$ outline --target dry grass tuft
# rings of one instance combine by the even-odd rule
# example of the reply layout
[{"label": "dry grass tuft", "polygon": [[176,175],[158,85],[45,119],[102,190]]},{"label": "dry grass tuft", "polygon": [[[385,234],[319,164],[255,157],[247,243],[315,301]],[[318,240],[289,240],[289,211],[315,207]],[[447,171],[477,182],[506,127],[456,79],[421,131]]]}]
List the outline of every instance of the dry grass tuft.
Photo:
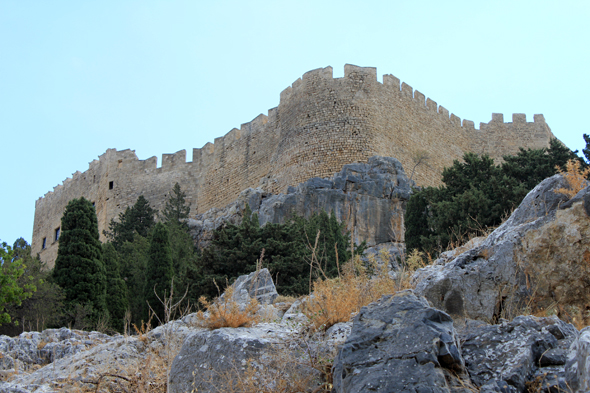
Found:
[{"label": "dry grass tuft", "polygon": [[556,167],[557,171],[565,178],[569,185],[569,188],[561,188],[553,191],[556,193],[560,193],[565,195],[571,198],[587,186],[587,181],[586,179],[590,173],[590,166],[582,170],[580,167],[580,161],[572,159],[567,162],[565,171],[559,166]]},{"label": "dry grass tuft", "polygon": [[207,309],[207,314],[200,310],[197,314],[198,321],[200,326],[210,329],[216,329],[224,327],[230,327],[234,328],[251,326],[259,321],[257,314],[259,304],[256,299],[252,299],[245,309],[241,311],[239,304],[233,299],[234,289],[230,285],[222,298],[217,298],[211,302],[204,297],[199,298],[199,302]]},{"label": "dry grass tuft", "polygon": [[411,277],[416,268],[424,266],[420,253],[411,255],[403,264],[402,268],[396,272],[393,278],[389,276],[388,264],[378,265],[374,256],[369,256],[370,266],[365,267],[358,256],[355,260],[344,265],[341,277],[316,281],[313,286],[313,294],[306,303],[303,311],[310,320],[312,329],[326,329],[337,323],[349,321],[363,307],[379,299],[384,295],[411,288]]},{"label": "dry grass tuft", "polygon": [[298,300],[298,298],[297,297],[291,296],[279,295],[273,302],[273,304],[280,303],[287,303],[291,304]]}]

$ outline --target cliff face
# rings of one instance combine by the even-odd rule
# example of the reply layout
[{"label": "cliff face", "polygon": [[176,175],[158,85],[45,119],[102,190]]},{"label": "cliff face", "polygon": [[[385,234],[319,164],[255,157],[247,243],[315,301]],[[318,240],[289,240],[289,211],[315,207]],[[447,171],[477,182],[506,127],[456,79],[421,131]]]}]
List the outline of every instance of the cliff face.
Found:
[{"label": "cliff face", "polygon": [[377,80],[376,69],[345,65],[344,78],[333,78],[331,66],[307,72],[281,93],[279,106],[262,115],[193,152],[192,162],[186,162],[186,151],[163,155],[161,168],[157,164],[157,157],[139,160],[133,151],[110,149],[91,163],[87,172],[78,172],[36,202],[32,249],[34,254],[39,253],[42,260],[52,267],[57,251],[55,237],[64,208],[71,199],[84,196],[96,204],[100,233],[140,195],[144,195],[154,208],[161,210],[170,191],[176,182],[180,183],[191,205],[191,216],[225,206],[235,200],[243,190],[263,185],[264,192],[278,194],[293,186],[315,177],[326,178],[339,171],[347,163],[365,163],[373,155],[396,157],[410,173],[418,185],[438,185],[443,168],[452,165],[453,159],[461,159],[465,152],[486,153],[496,159],[518,152],[518,147],[539,148],[548,146],[552,134],[542,115],[534,115],[534,122],[527,122],[524,114],[514,114],[512,122],[505,122],[502,115],[494,114],[491,121],[475,129],[473,122],[461,119],[408,85],[391,75],[383,75],[383,84]]},{"label": "cliff face", "polygon": [[347,223],[357,242],[366,241],[370,245],[389,242],[404,243],[404,215],[405,205],[411,193],[410,182],[399,161],[394,158],[374,156],[370,158],[366,164],[345,164],[341,171],[330,178],[313,178],[293,187],[289,187],[286,193],[276,194],[265,193],[261,188],[245,190],[236,201],[221,209],[213,209],[204,214],[196,216],[196,220],[188,220],[194,238],[201,247],[206,246],[211,239],[213,230],[227,222],[236,224],[240,222],[246,203],[259,217],[260,224],[273,223],[283,223],[293,214],[306,217],[323,210],[334,213],[339,221]]}]

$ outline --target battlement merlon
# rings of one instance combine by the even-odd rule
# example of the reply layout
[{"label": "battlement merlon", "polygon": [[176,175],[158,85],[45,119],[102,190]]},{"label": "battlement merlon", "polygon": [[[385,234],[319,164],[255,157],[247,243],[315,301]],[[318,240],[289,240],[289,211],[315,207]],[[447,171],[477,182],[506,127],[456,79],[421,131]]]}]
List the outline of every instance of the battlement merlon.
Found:
[{"label": "battlement merlon", "polygon": [[186,151],[184,149],[172,154],[162,154],[162,170],[169,170],[186,163]]},{"label": "battlement merlon", "polygon": [[488,125],[495,124],[504,124],[508,125],[517,123],[521,124],[525,123],[530,125],[535,124],[545,126],[547,126],[545,119],[543,114],[534,114],[533,118],[533,122],[527,122],[526,114],[522,113],[512,113],[512,122],[504,122],[504,115],[500,113],[492,113],[492,119],[487,123],[480,123],[480,128]]},{"label": "battlement merlon", "polygon": [[344,78],[349,79],[359,77],[364,80],[368,79],[372,81],[377,81],[377,71],[376,67],[362,67],[354,65],[349,64],[345,64],[344,69]]}]

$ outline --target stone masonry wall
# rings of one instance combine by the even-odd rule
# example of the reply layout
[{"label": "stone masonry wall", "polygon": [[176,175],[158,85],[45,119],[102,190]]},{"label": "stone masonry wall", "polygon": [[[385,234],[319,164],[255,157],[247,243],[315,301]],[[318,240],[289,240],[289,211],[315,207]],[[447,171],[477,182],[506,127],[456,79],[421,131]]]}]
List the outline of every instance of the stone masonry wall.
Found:
[{"label": "stone masonry wall", "polygon": [[[313,177],[328,177],[341,170],[343,165],[355,162],[367,162],[368,157],[375,155],[395,157],[402,163],[408,175],[420,185],[439,185],[442,169],[467,152],[486,153],[498,161],[504,155],[517,153],[519,147],[530,148],[546,147],[553,136],[542,115],[534,115],[534,122],[526,122],[525,114],[514,114],[512,123],[504,123],[502,114],[493,114],[490,123],[481,123],[478,131],[471,121],[461,119],[433,101],[391,75],[384,75],[382,83],[377,81],[376,69],[345,65],[344,78],[333,78],[331,66],[309,71],[281,93],[279,106],[269,110],[267,116],[262,115],[199,149],[193,149],[193,162],[186,162],[186,150],[163,155],[161,168],[157,168],[157,157],[139,160],[133,151],[109,149],[83,173],[78,172],[36,201],[32,248],[51,267],[57,255],[55,236],[63,211],[69,200],[83,196],[95,202],[101,239],[105,241],[102,231],[142,194],[155,209],[162,209],[169,192],[178,181],[191,203],[191,216],[215,207],[222,207],[235,200],[243,189],[260,186],[275,194]],[[418,156],[426,157],[421,164],[414,167]]]}]

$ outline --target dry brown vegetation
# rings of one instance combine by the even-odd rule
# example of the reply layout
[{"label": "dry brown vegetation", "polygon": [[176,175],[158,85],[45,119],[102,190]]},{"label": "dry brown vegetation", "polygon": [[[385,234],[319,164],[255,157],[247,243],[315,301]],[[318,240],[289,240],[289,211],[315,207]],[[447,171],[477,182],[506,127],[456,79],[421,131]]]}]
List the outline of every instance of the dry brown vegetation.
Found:
[{"label": "dry brown vegetation", "polygon": [[244,310],[240,310],[240,306],[233,298],[234,292],[234,288],[230,286],[227,289],[223,297],[214,299],[213,301],[208,301],[205,297],[201,297],[199,301],[207,310],[207,312],[200,311],[196,314],[199,321],[199,326],[211,329],[216,329],[224,327],[230,327],[234,328],[251,326],[259,321],[259,317],[257,314],[259,304],[255,298],[251,300]]},{"label": "dry brown vegetation", "polygon": [[586,169],[581,169],[579,161],[572,159],[567,162],[565,170],[558,166],[556,168],[557,170],[566,180],[568,182],[569,188],[561,188],[553,191],[555,192],[563,194],[571,198],[577,194],[580,191],[586,187],[588,183],[587,178],[590,173],[590,167],[584,168]]},{"label": "dry brown vegetation", "polygon": [[[326,329],[337,323],[349,321],[363,307],[379,299],[384,295],[411,288],[410,280],[413,273],[417,268],[425,266],[420,254],[416,251],[406,258],[402,268],[396,272],[393,278],[389,275],[389,268],[388,263],[378,264],[375,256],[369,256],[370,266],[364,266],[359,257],[345,264],[339,277],[335,278],[316,281],[313,286],[313,294],[306,303],[303,311],[310,320],[312,329]],[[389,256],[386,250],[382,250],[385,255],[381,255],[382,261],[389,261]]]}]

